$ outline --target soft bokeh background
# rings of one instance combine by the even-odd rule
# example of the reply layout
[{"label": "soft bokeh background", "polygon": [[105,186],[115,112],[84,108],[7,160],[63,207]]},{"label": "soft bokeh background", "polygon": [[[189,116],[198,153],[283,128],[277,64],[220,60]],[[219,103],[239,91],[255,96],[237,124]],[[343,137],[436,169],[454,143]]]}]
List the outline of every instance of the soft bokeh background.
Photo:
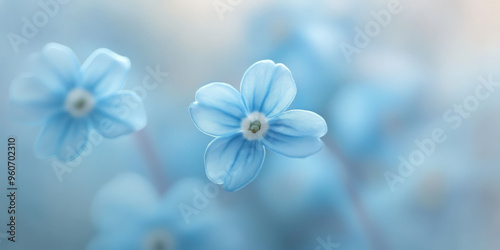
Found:
[{"label": "soft bokeh background", "polygon": [[[91,219],[91,207],[98,192],[115,177],[128,172],[136,173],[168,194],[174,184],[189,178],[208,184],[203,165],[203,153],[211,138],[198,131],[190,119],[187,109],[199,87],[213,81],[228,82],[237,88],[245,69],[258,60],[269,59],[286,64],[293,73],[299,91],[292,107],[312,110],[324,116],[329,126],[324,149],[318,154],[305,159],[289,159],[269,152],[261,172],[255,181],[242,190],[234,193],[220,192],[210,203],[210,209],[201,210],[199,217],[217,214],[223,218],[214,224],[213,231],[222,231],[221,242],[239,242],[238,250],[252,245],[256,249],[322,249],[321,242],[334,241],[340,249],[498,249],[500,228],[499,154],[500,92],[493,92],[455,131],[441,118],[445,112],[474,93],[478,77],[491,75],[500,82],[500,4],[493,0],[401,0],[402,11],[349,63],[339,47],[342,42],[353,44],[356,27],[364,28],[374,18],[370,12],[386,9],[389,1],[333,0],[295,1],[164,0],[134,1],[72,0],[62,6],[26,44],[21,44],[17,54],[7,36],[11,31],[20,35],[24,18],[31,19],[43,10],[38,1],[0,0],[0,94],[1,139],[6,152],[8,136],[16,135],[18,151],[18,209],[17,242],[13,244],[4,239],[6,227],[0,227],[0,249],[85,249],[100,230]],[[154,89],[141,92],[148,116],[148,126],[140,133],[102,142],[92,148],[92,152],[60,182],[53,170],[54,159],[39,160],[33,154],[33,144],[40,128],[24,126],[10,119],[7,102],[10,82],[28,69],[28,57],[51,41],[70,46],[82,61],[97,48],[105,47],[130,58],[132,66],[125,88],[138,91],[149,69],[159,68],[170,75]],[[399,156],[407,158],[416,147],[413,140],[429,138],[434,128],[442,128],[448,137],[403,183],[397,184],[392,192],[384,174],[388,171],[398,174]],[[0,172],[0,226],[7,224],[6,171],[5,163]],[[213,3],[236,4],[220,19]],[[224,232],[221,222],[231,220],[241,234]],[[196,195],[188,189],[183,200],[191,200]],[[6,163],[6,153],[1,153],[0,160]],[[129,234],[115,240],[128,240]]]}]

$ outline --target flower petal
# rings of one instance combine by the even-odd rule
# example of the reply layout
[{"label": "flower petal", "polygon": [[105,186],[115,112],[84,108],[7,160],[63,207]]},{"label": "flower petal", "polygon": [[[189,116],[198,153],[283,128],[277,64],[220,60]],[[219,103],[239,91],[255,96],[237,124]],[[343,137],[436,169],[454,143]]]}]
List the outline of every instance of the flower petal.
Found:
[{"label": "flower petal", "polygon": [[82,70],[83,76],[82,85],[90,91],[94,93],[95,96],[99,97],[106,96],[118,90],[122,89],[128,72],[130,68],[130,60],[126,57],[121,56],[108,49],[98,49],[89,56],[82,66]]},{"label": "flower petal", "polygon": [[250,141],[245,139],[240,132],[237,134],[225,137],[220,137],[213,140],[208,146],[205,155],[205,165],[208,178],[213,182],[217,184],[223,184],[225,190],[230,191],[235,191],[241,189],[252,181],[258,174],[261,168],[265,154],[265,150],[261,142],[257,140]]},{"label": "flower petal", "polygon": [[49,117],[54,114],[63,110],[63,104],[64,98],[61,93],[53,91],[52,89],[39,78],[31,75],[26,75],[14,80],[10,88],[9,99],[9,112],[15,117],[24,122],[39,122]]},{"label": "flower petal", "polygon": [[211,136],[222,136],[236,133],[236,132],[240,131],[241,121],[246,115],[246,111],[240,93],[230,85],[223,83],[211,83],[200,88],[197,92],[195,97],[196,101],[190,105],[189,110],[193,121],[199,130]]},{"label": "flower petal", "polygon": [[90,117],[93,128],[97,130],[102,136],[109,138],[113,138],[138,131],[146,127],[147,119],[143,103],[139,96],[134,91],[123,90],[104,99],[99,101],[93,111],[91,112]]},{"label": "flower petal", "polygon": [[45,84],[56,91],[67,91],[75,87],[80,80],[81,75],[80,64],[76,55],[70,48],[60,44],[54,43],[48,43],[42,50],[40,54],[35,55],[33,62],[33,74],[42,79]]},{"label": "flower petal", "polygon": [[243,77],[241,85],[241,93],[245,104],[249,112],[251,113],[255,111],[265,114],[267,117],[271,117],[287,109],[293,100],[297,91],[296,86],[291,73],[285,65],[281,64],[276,64],[272,61],[268,60],[264,60],[256,63],[247,70]]},{"label": "flower petal", "polygon": [[269,121],[269,129],[263,140],[264,145],[271,150],[289,157],[306,157],[320,151],[323,145],[322,141],[319,138],[325,135],[327,131],[327,126],[325,120],[320,116],[313,112],[301,110],[293,110],[282,113]]},{"label": "flower petal", "polygon": [[35,144],[35,154],[40,158],[46,158],[56,156],[60,161],[68,162],[77,158],[86,148],[88,140],[89,126],[89,122],[87,118],[75,119],[66,113],[62,113],[56,115],[49,119],[39,135]]}]

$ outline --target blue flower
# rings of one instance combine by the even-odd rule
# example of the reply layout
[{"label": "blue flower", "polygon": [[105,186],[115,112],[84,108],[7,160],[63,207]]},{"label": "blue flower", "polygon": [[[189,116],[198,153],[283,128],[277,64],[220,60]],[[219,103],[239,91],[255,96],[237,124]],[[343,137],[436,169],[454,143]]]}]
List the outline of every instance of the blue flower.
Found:
[{"label": "blue flower", "polygon": [[211,136],[217,137],[207,147],[205,155],[205,165],[208,178],[216,184],[223,184],[224,189],[228,191],[236,191],[248,184],[256,177],[262,166],[265,154],[265,148],[288,157],[306,157],[319,151],[324,146],[320,138],[327,133],[327,125],[322,117],[310,111],[298,110],[285,111],[293,100],[296,94],[296,87],[290,71],[282,64],[276,64],[268,59],[256,63],[249,68],[244,75],[241,84],[241,94],[230,85],[223,83],[211,83],[200,88],[196,94],[196,101],[190,105],[189,111],[194,122],[199,130]]},{"label": "blue flower", "polygon": [[142,101],[133,91],[121,90],[130,67],[130,62],[128,58],[121,56],[107,49],[98,49],[80,66],[78,59],[71,49],[59,44],[52,43],[45,46],[40,54],[35,55],[33,71],[14,80],[10,89],[10,107],[14,115],[21,120],[31,123],[44,124],[41,132],[38,137],[34,147],[35,153],[39,158],[46,158],[55,156],[62,161],[70,161],[76,158],[86,147],[91,128],[96,130],[99,135],[108,138],[113,138],[140,130],[146,125],[146,117]]},{"label": "blue flower", "polygon": [[354,35],[351,28],[355,25],[351,15],[332,15],[333,10],[322,4],[306,4],[302,1],[292,1],[288,0],[269,4],[256,15],[250,17],[246,37],[250,48],[247,52],[249,57],[256,56],[269,58],[275,61],[279,61],[286,65],[294,73],[294,77],[297,82],[297,89],[300,94],[295,99],[291,108],[298,107],[314,110],[319,113],[325,112],[325,102],[329,101],[332,95],[342,83],[348,80],[352,70],[339,47],[342,42],[351,39]]},{"label": "blue flower", "polygon": [[260,218],[267,222],[266,228],[270,234],[279,235],[277,239],[294,239],[293,242],[286,241],[281,244],[289,244],[281,249],[317,249],[318,244],[317,237],[324,238],[330,235],[334,241],[342,245],[342,248],[351,249],[370,249],[369,242],[360,219],[357,215],[350,197],[346,189],[346,177],[343,173],[343,167],[329,151],[327,147],[313,156],[303,159],[288,159],[278,155],[274,155],[266,160],[265,166],[272,166],[264,172],[254,186],[256,190],[256,202],[261,210]]},{"label": "blue flower", "polygon": [[[491,198],[480,195],[485,193],[484,186],[496,185],[497,181],[492,179],[491,181],[480,178],[476,174],[483,175],[476,170],[477,162],[469,157],[466,152],[467,139],[459,139],[457,143],[448,144],[444,147],[439,148],[440,151],[431,157],[427,158],[423,164],[415,168],[411,175],[405,177],[399,174],[397,166],[390,170],[398,177],[393,178],[395,191],[393,193],[388,182],[380,188],[367,190],[363,203],[370,217],[377,226],[380,237],[386,240],[393,249],[456,249],[459,244],[450,238],[461,237],[461,242],[474,242],[474,249],[489,249],[484,242],[488,242],[487,224],[491,223],[491,213],[487,212],[479,213],[472,211],[480,211],[485,201]],[[419,235],[418,240],[414,235]]]},{"label": "blue flower", "polygon": [[184,179],[174,184],[162,197],[147,180],[137,174],[126,173],[118,176],[100,190],[92,202],[91,213],[91,218],[98,231],[98,235],[88,244],[87,250],[162,250],[178,249],[215,250],[246,249],[240,234],[241,230],[236,225],[220,216],[218,212],[210,208],[217,208],[216,204],[211,204],[203,210],[196,210],[196,216],[187,223],[180,210],[180,204],[192,204],[195,200],[196,195],[192,190],[204,190],[201,182],[191,179]]}]

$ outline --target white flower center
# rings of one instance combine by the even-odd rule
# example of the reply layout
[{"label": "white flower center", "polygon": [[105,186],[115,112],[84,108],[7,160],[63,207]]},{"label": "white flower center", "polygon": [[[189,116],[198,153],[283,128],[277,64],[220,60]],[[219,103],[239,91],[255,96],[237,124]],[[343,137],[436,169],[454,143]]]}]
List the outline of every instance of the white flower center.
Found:
[{"label": "white flower center", "polygon": [[164,230],[156,230],[147,234],[145,238],[144,239],[144,250],[174,250],[175,245],[174,244],[174,239],[173,237],[168,231]]},{"label": "white flower center", "polygon": [[76,88],[72,90],[67,96],[65,102],[65,109],[74,117],[82,117],[88,114],[94,108],[95,104],[95,100],[91,93],[84,89],[80,88]]},{"label": "white flower center", "polygon": [[269,125],[267,119],[264,114],[258,112],[254,112],[246,117],[246,118],[242,120],[241,124],[241,128],[243,132],[244,137],[249,140],[256,140],[261,138],[265,135],[269,128]]}]

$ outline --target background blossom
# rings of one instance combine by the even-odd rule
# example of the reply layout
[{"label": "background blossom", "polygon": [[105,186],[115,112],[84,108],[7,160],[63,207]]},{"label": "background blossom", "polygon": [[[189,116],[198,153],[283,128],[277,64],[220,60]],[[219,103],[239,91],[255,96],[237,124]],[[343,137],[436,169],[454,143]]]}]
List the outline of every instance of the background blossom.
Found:
[{"label": "background blossom", "polygon": [[146,116],[141,100],[134,92],[122,90],[126,75],[130,67],[130,60],[106,49],[96,50],[81,66],[74,52],[69,48],[59,44],[52,43],[45,46],[40,54],[36,54],[32,71],[14,80],[10,89],[10,101],[13,114],[29,122],[43,122],[43,127],[35,144],[35,152],[38,157],[45,158],[54,156],[65,162],[75,160],[87,146],[91,130],[96,130],[101,136],[112,138],[138,131],[146,125]]}]

